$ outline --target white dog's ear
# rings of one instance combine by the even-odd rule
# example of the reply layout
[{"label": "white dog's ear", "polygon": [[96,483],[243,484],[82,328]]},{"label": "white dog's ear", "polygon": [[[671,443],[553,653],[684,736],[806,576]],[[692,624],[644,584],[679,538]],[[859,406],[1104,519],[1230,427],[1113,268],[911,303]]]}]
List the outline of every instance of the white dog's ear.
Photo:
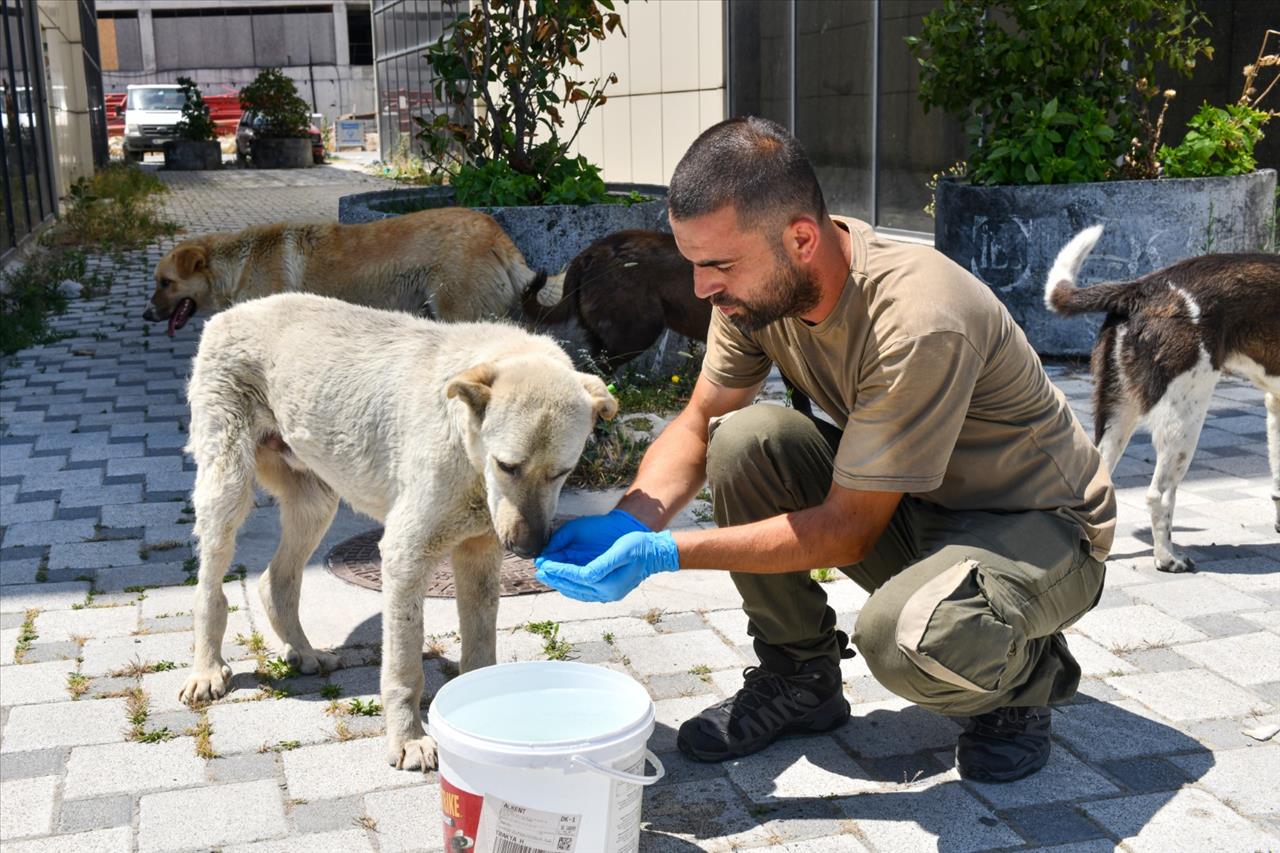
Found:
[{"label": "white dog's ear", "polygon": [[491,395],[491,387],[496,376],[495,366],[491,363],[484,363],[470,368],[457,375],[445,386],[446,398],[460,397],[472,410],[477,417],[483,417]]},{"label": "white dog's ear", "polygon": [[594,374],[578,373],[579,377],[586,391],[593,401],[595,415],[606,420],[611,420],[618,414],[619,406],[616,400],[610,393],[603,380]]}]

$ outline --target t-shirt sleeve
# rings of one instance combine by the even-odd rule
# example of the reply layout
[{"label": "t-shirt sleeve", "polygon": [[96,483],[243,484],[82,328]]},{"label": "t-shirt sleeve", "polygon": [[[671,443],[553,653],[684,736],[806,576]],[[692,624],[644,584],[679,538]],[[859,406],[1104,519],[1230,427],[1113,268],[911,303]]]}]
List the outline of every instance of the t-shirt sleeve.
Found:
[{"label": "t-shirt sleeve", "polygon": [[701,371],[717,384],[729,388],[746,388],[762,381],[768,376],[772,361],[755,341],[739,330],[719,311],[713,310],[707,338],[707,348]]},{"label": "t-shirt sleeve", "polygon": [[961,333],[932,332],[899,343],[865,361],[854,404],[836,454],[833,478],[838,485],[853,489],[925,493],[941,486],[984,360]]}]

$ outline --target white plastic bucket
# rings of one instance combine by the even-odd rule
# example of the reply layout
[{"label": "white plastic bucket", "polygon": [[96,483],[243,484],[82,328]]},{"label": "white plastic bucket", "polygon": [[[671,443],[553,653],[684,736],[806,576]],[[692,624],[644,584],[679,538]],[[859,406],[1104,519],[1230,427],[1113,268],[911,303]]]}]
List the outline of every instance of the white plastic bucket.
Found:
[{"label": "white plastic bucket", "polygon": [[[655,706],[643,687],[628,676],[606,668],[573,662],[535,661],[497,665],[469,672],[446,684],[433,699],[428,716],[429,733],[437,741],[445,851],[486,853],[634,853],[638,850],[643,787],[659,781],[666,771],[645,745],[655,726]],[[657,768],[654,776],[643,775],[645,758]]]}]

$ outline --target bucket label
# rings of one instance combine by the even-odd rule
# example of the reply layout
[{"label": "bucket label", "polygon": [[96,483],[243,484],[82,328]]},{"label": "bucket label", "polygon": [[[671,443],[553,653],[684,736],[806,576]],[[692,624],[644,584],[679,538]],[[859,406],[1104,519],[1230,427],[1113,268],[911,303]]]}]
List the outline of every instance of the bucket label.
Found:
[{"label": "bucket label", "polygon": [[491,795],[485,795],[476,840],[477,850],[489,853],[574,853],[582,821],[582,815],[543,811],[516,804]]},{"label": "bucket label", "polygon": [[455,787],[445,777],[440,776],[441,799],[444,839],[444,850],[448,853],[471,850],[475,847],[483,804],[483,797]]},{"label": "bucket label", "polygon": [[[606,853],[638,853],[639,848],[641,808],[644,788],[640,785],[612,780],[608,824],[612,837]],[[617,768],[634,776],[644,775],[645,759],[642,755],[632,766]]]}]

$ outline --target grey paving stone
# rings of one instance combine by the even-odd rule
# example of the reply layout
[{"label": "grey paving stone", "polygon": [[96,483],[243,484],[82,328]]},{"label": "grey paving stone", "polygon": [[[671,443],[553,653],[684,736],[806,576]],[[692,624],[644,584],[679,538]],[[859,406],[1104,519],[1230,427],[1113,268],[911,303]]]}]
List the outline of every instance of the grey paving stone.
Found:
[{"label": "grey paving stone", "polygon": [[[98,589],[105,592],[121,591],[135,586],[153,587],[181,585],[189,576],[180,563],[153,563],[143,565],[129,565],[120,567],[99,569],[96,574],[96,584]],[[194,587],[185,587],[190,590],[194,593]],[[134,561],[138,559],[135,552]]]},{"label": "grey paving stone", "polygon": [[0,524],[7,526],[39,522],[47,522],[53,520],[57,504],[52,500],[46,500],[17,504],[4,504],[0,510]]},{"label": "grey paving stone", "polygon": [[369,794],[364,798],[365,812],[376,822],[378,842],[382,853],[405,853],[424,849],[433,851],[442,849],[443,840],[438,819],[425,825],[420,816],[425,815],[438,816],[441,812],[438,782],[433,778],[411,787]]},{"label": "grey paving stone", "polygon": [[727,645],[711,630],[702,630],[650,637],[619,638],[616,643],[621,653],[630,660],[630,666],[641,675],[670,674],[688,671],[692,666],[700,665],[715,669],[741,668],[743,661],[734,649]]},{"label": "grey paving stone", "polygon": [[1179,767],[1197,784],[1237,811],[1250,816],[1280,816],[1280,805],[1275,794],[1280,788],[1280,745],[1275,743],[1248,748],[1174,757],[1169,760]]},{"label": "grey paving stone", "polygon": [[[645,790],[641,816],[650,834],[645,849],[726,851],[759,846],[769,842],[758,815],[752,813],[742,804],[728,780],[722,777],[702,779],[673,785],[658,784]],[[668,846],[664,845],[658,836],[664,836],[672,843]]]},{"label": "grey paving stone", "polygon": [[725,762],[725,773],[754,803],[769,804],[799,797],[837,797],[883,788],[829,736],[786,739],[773,744],[768,750],[746,759]]},{"label": "grey paving stone", "polygon": [[953,746],[961,728],[951,719],[925,710],[897,697],[888,701],[852,705],[850,721],[833,733],[859,756],[874,758],[908,754],[936,748]]},{"label": "grey paving stone", "polygon": [[1132,674],[1138,671],[1148,673],[1179,671],[1194,668],[1195,663],[1182,656],[1172,649],[1168,648],[1138,649],[1124,653],[1119,656],[1132,665],[1132,669],[1125,673],[1118,674]]},{"label": "grey paving stone", "polygon": [[[705,696],[708,704],[718,699],[714,685],[709,676],[701,676],[690,673],[676,673],[668,675],[655,675],[647,679],[645,684],[652,698],[658,700],[694,696]],[[584,662],[600,662],[582,658],[578,658]],[[606,656],[603,660],[614,659]]]},{"label": "grey paving stone", "polygon": [[1209,636],[1218,638],[1235,636],[1251,633],[1257,630],[1257,623],[1249,621],[1248,615],[1242,617],[1232,613],[1217,613],[1185,620],[1188,624]]},{"label": "grey paving stone", "polygon": [[16,842],[6,845],[5,849],[6,853],[77,853],[129,853],[132,849],[132,830],[126,826],[116,828],[64,835],[53,836]]},{"label": "grey paving stone", "polygon": [[291,836],[285,839],[258,842],[242,845],[234,845],[224,848],[223,853],[294,853],[299,850],[304,850],[308,853],[360,853],[365,850],[371,853],[374,849],[365,830],[358,828],[349,828],[329,832]]},{"label": "grey paving stone", "polygon": [[1101,762],[1100,767],[1134,793],[1149,793],[1176,790],[1186,783],[1189,775],[1172,762],[1181,757],[1169,758],[1142,758]]},{"label": "grey paving stone", "polygon": [[16,651],[18,638],[21,632],[20,627],[0,629],[0,666],[15,664],[14,657]]},{"label": "grey paving stone", "polygon": [[77,643],[70,641],[59,641],[55,642],[36,642],[29,648],[24,657],[24,664],[30,664],[50,662],[73,661],[79,654],[80,648]]},{"label": "grey paving stone", "polygon": [[[1007,811],[1009,819],[1034,843],[1044,845],[1083,841],[1107,837],[1102,829],[1079,813],[1075,807],[1058,803],[1044,805],[1033,805]],[[1109,842],[1104,849],[1111,852],[1112,846]]]},{"label": "grey paving stone", "polygon": [[1156,793],[1081,804],[1085,813],[1123,841],[1126,847],[1138,853],[1163,853],[1170,850],[1268,850],[1280,845],[1280,838],[1251,823],[1205,792],[1194,789],[1184,789],[1171,794]]},{"label": "grey paving stone", "polygon": [[156,697],[152,694],[152,709],[147,718],[147,726],[149,730],[167,729],[171,732],[177,734],[185,733],[197,724],[199,717],[197,713],[188,709],[162,712],[157,713],[154,709],[154,701]]},{"label": "grey paving stone", "polygon": [[[280,789],[273,780],[258,781],[144,795],[140,800],[137,842],[139,853],[183,850],[195,846],[217,848],[240,842],[249,842],[282,837],[288,833]],[[227,815],[235,815],[235,820],[227,820]]]},{"label": "grey paving stone", "polygon": [[117,541],[85,542],[74,544],[54,544],[50,549],[49,568],[93,569],[132,565],[138,562],[138,542],[129,540]]},{"label": "grey paving stone", "polygon": [[131,825],[135,798],[126,795],[80,800],[66,799],[65,794],[59,813],[57,832],[62,833],[73,833]]},{"label": "grey paving stone", "polygon": [[204,760],[196,756],[194,740],[186,736],[154,744],[130,742],[73,748],[68,761],[63,795],[68,798],[87,798],[115,794],[137,794],[148,791],[183,787],[201,784],[205,781]]},{"label": "grey paving stone", "polygon": [[6,668],[0,678],[0,705],[10,706],[36,704],[68,700],[72,698],[67,689],[69,675],[76,671],[77,665],[74,661],[55,661],[43,663],[27,663]]},{"label": "grey paving stone", "polygon": [[35,583],[40,564],[40,559],[5,559],[0,561],[0,585],[28,584]]},{"label": "grey paving stone", "polygon": [[1255,695],[1204,669],[1191,669],[1181,671],[1130,675],[1107,679],[1109,683],[1122,693],[1145,704],[1167,718],[1176,721],[1187,721],[1223,717],[1232,717],[1270,710],[1270,706]]},{"label": "grey paving stone", "polygon": [[37,705],[23,705],[11,709],[4,727],[0,752],[23,752],[54,747],[118,742],[124,740],[125,704],[123,699],[81,699],[83,700]]},{"label": "grey paving stone", "polygon": [[1031,776],[1015,782],[1003,784],[985,784],[968,781],[963,782],[982,799],[998,810],[1062,801],[1101,797],[1120,793],[1120,789],[1064,749],[1051,750],[1049,764]]},{"label": "grey paving stone", "polygon": [[207,714],[213,729],[212,744],[218,754],[231,754],[258,750],[262,745],[273,746],[282,741],[296,741],[302,744],[322,743],[334,737],[335,719],[325,712],[325,703],[291,698],[222,704],[209,708]]},{"label": "grey paving stone", "polygon": [[1258,632],[1180,646],[1178,650],[1181,655],[1239,684],[1253,685],[1280,680],[1280,641],[1274,633]]},{"label": "grey paving stone", "polygon": [[159,634],[97,639],[91,639],[84,645],[81,672],[91,676],[104,676],[120,670],[136,662],[153,663],[168,661],[180,664],[190,662],[192,658],[192,636],[185,634]]},{"label": "grey paving stone", "polygon": [[337,798],[383,788],[399,787],[420,783],[422,775],[391,768],[385,759],[386,744],[381,738],[368,738],[336,743],[307,746],[281,754],[289,796],[310,800]]},{"label": "grey paving stone", "polygon": [[355,821],[365,813],[363,799],[357,795],[352,797],[312,801],[294,799],[286,801],[286,813],[296,833],[317,833],[348,829],[356,825]]},{"label": "grey paving stone", "polygon": [[682,612],[684,613],[664,614],[652,625],[658,634],[667,634],[688,631],[705,630],[708,626],[706,620],[699,614],[695,612]]},{"label": "grey paving stone", "polygon": [[142,496],[141,486],[137,484],[109,484],[105,486],[63,489],[60,504],[63,508],[74,507],[90,507],[99,508],[115,504],[129,504],[137,502]]},{"label": "grey paving stone", "polygon": [[953,781],[940,783],[923,782],[910,786],[900,786],[892,792],[870,793],[835,801],[846,816],[856,821],[859,832],[878,850],[930,850],[943,848],[955,851],[974,851],[1022,844],[1022,840],[1015,830],[985,807],[958,783]]},{"label": "grey paving stone", "polygon": [[175,523],[182,514],[182,510],[186,504],[180,501],[156,503],[141,503],[117,505],[103,508],[102,519],[104,526],[128,527]]},{"label": "grey paving stone", "polygon": [[39,521],[9,524],[3,539],[3,547],[17,547],[31,545],[48,545],[58,543],[76,543],[94,536],[94,522],[89,519],[71,521]]},{"label": "grey paving stone", "polygon": [[59,610],[42,612],[36,617],[35,626],[42,640],[62,641],[78,636],[98,639],[126,636],[137,628],[137,612],[135,607],[85,608],[78,610]]},{"label": "grey paving stone", "polygon": [[282,774],[278,754],[273,752],[255,753],[221,756],[206,763],[205,768],[207,780],[212,783],[244,782],[265,779],[277,779]]},{"label": "grey paving stone", "polygon": [[1073,627],[1113,652],[1155,647],[1206,639],[1206,635],[1149,605],[1137,605],[1130,607],[1120,607],[1090,611]]},{"label": "grey paving stone", "polygon": [[1099,702],[1055,707],[1052,724],[1055,735],[1067,743],[1074,752],[1091,762],[1184,752],[1201,749],[1200,744],[1168,724],[1154,718],[1152,712],[1136,702],[1128,699],[1112,703]]},{"label": "grey paving stone", "polygon": [[0,779],[8,780],[61,775],[64,766],[66,755],[66,748],[51,748],[21,752],[0,752]]},{"label": "grey paving stone", "polygon": [[1157,584],[1128,586],[1125,591],[1134,598],[1155,606],[1173,616],[1183,619],[1217,613],[1230,613],[1246,610],[1258,609],[1264,605],[1259,600],[1206,577],[1192,577]]},{"label": "grey paving stone", "polygon": [[41,611],[70,609],[72,605],[84,603],[89,584],[81,582],[67,583],[38,583],[0,587],[0,611],[22,613],[29,609],[38,607]]},{"label": "grey paving stone", "polygon": [[46,834],[52,831],[53,821],[54,798],[58,781],[56,776],[0,781],[0,802],[4,802],[4,808],[0,809],[0,839],[6,842],[25,837]]}]

